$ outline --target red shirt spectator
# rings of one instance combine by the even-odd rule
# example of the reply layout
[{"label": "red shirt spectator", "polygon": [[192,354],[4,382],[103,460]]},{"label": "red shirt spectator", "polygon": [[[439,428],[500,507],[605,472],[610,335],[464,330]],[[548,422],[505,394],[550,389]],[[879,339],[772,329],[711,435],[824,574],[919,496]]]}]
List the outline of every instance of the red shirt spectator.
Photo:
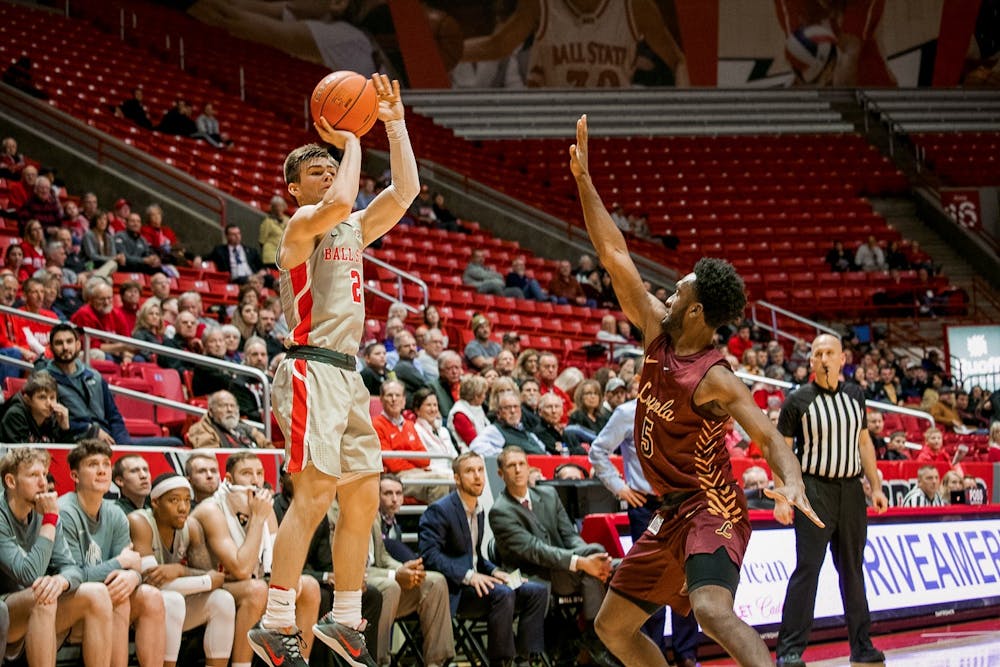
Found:
[{"label": "red shirt spectator", "polygon": [[26,203],[33,193],[38,174],[37,168],[32,165],[28,165],[22,171],[20,181],[9,181],[8,186],[8,207],[18,209]]},{"label": "red shirt spectator", "polygon": [[738,329],[736,333],[728,340],[727,347],[730,353],[741,361],[746,350],[753,347],[753,343],[750,339],[750,327],[744,323]]},{"label": "red shirt spectator", "polygon": [[[44,356],[48,350],[49,334],[53,325],[15,316],[11,316],[11,323],[14,333],[14,342],[16,347],[28,349],[38,356]],[[54,319],[58,319],[57,314],[41,307],[45,297],[45,288],[41,281],[31,278],[24,282],[23,291],[25,302],[21,310]]]},{"label": "red shirt spectator", "polygon": [[159,205],[154,204],[147,207],[147,223],[141,229],[140,234],[154,250],[160,253],[168,253],[177,244],[177,237],[175,233],[170,227],[163,225],[163,213]]},{"label": "red shirt spectator", "polygon": [[26,225],[23,238],[20,245],[23,253],[22,267],[27,270],[29,276],[39,269],[44,269],[46,265],[46,261],[44,255],[44,230],[41,222],[34,220],[30,220]]},{"label": "red shirt spectator", "polygon": [[[87,327],[125,336],[131,336],[131,330],[126,319],[121,311],[113,308],[108,313],[99,313],[88,303],[81,307],[70,319],[72,323],[80,327]],[[99,348],[102,343],[99,339],[91,338],[91,348]]]},{"label": "red shirt spectator", "polygon": [[108,219],[109,223],[108,228],[115,234],[125,231],[128,215],[131,213],[130,204],[125,198],[120,198],[115,202],[113,211],[108,213]]},{"label": "red shirt spectator", "polygon": [[51,181],[43,176],[39,176],[35,182],[31,196],[18,209],[18,219],[22,224],[32,220],[38,220],[45,229],[61,227],[62,223],[62,208],[53,193]]},{"label": "red shirt spectator", "polygon": [[[383,413],[378,416],[373,420],[373,424],[378,434],[383,451],[418,451],[425,452],[426,450],[412,422],[400,417],[402,424],[398,425],[393,422]],[[423,469],[430,465],[429,459],[415,459],[385,458],[383,461],[385,469],[395,474],[408,469]]]}]

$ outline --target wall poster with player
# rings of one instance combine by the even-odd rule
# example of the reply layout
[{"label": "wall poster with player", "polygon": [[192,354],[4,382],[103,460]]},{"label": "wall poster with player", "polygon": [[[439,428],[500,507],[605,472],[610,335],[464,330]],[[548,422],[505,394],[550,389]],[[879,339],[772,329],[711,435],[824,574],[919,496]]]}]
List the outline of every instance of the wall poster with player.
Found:
[{"label": "wall poster with player", "polygon": [[419,75],[432,59],[441,72],[438,87],[468,88],[581,87],[825,87],[1000,86],[1000,0],[625,0],[407,0],[391,3],[386,0],[257,0],[194,0],[187,10],[195,18],[334,70],[383,71],[415,85],[430,80]]}]

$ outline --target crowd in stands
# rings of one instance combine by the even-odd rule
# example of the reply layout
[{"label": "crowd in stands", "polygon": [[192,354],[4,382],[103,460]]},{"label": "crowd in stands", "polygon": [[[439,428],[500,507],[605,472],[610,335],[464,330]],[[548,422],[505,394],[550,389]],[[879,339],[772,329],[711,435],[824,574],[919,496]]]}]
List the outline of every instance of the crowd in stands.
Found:
[{"label": "crowd in stands", "polygon": [[[136,637],[165,633],[142,643],[139,662],[157,653],[178,664],[179,628],[207,624],[203,649],[209,664],[249,663],[245,632],[260,616],[264,594],[255,577],[269,568],[268,544],[294,490],[286,477],[277,496],[263,488],[261,463],[252,452],[230,457],[222,484],[214,456],[188,458],[187,478],[152,479],[123,465],[109,468],[113,446],[140,443],[192,449],[279,447],[248,421],[267,422],[262,383],[223,366],[206,367],[145,348],[144,342],[250,367],[271,376],[282,357],[287,330],[275,292],[275,251],[288,218],[286,200],[276,196],[261,226],[260,249],[243,244],[239,226],[226,227],[225,240],[206,255],[223,281],[234,286],[235,301],[205,304],[201,292],[179,289],[181,272],[202,259],[186,253],[159,206],[151,203],[141,215],[123,198],[104,211],[93,192],[75,200],[18,153],[16,140],[4,139],[3,177],[21,185],[23,199],[8,211],[21,239],[6,248],[0,279],[0,304],[61,321],[55,327],[13,314],[0,314],[0,354],[35,364],[35,370],[0,408],[0,441],[30,443],[77,442],[70,467],[106,469],[103,474],[77,475],[76,490],[58,501],[29,493],[43,478],[49,461],[43,449],[18,449],[2,462],[7,491],[3,522],[29,520],[30,534],[16,536],[26,550],[101,499],[114,479],[126,511],[107,511],[98,530],[103,578],[67,539],[40,571],[57,571],[50,588],[74,593],[72,609],[88,609],[82,637],[85,656],[121,650],[123,603],[157,622],[135,627]],[[565,510],[528,467],[526,456],[586,455],[617,410],[633,405],[640,390],[636,364],[643,354],[633,327],[618,312],[605,315],[592,347],[600,363],[577,367],[566,356],[524,347],[518,331],[496,332],[488,316],[476,313],[467,324],[446,322],[433,304],[416,313],[397,302],[383,320],[369,319],[357,364],[372,398],[373,420],[384,452],[426,453],[426,458],[386,458],[380,518],[373,528],[374,554],[365,607],[372,612],[367,641],[387,661],[392,621],[418,611],[428,664],[448,662],[456,650],[451,624],[442,620],[469,602],[469,591],[488,591],[489,605],[511,605],[502,585],[515,567],[584,595],[584,645],[599,665],[608,659],[591,626],[612,563],[602,548],[576,539],[558,545],[559,561],[532,559],[530,549],[500,548],[497,564],[477,554],[477,571],[457,565],[481,545],[454,544],[448,516],[473,510],[483,489],[483,459],[497,456],[509,503],[489,512],[490,526],[512,544],[540,539],[517,534],[510,515],[536,502],[563,531]],[[867,422],[879,459],[923,462],[915,488],[896,504],[911,506],[940,505],[977,480],[962,473],[963,461],[1000,461],[1000,393],[956,386],[932,350],[922,359],[900,356],[883,340],[867,345],[848,339],[843,381],[859,384],[869,400],[924,409],[936,425],[916,429],[893,414],[870,410]],[[524,257],[514,257],[505,277],[474,249],[462,279],[484,293],[592,307],[616,307],[608,276],[590,256],[563,262],[545,287],[525,271]],[[206,414],[146,439],[132,436],[106,378],[92,365],[110,362],[117,376],[140,366],[179,372],[191,400],[205,401]],[[809,381],[809,343],[801,340],[786,348],[746,322],[719,333],[717,341],[733,369],[757,377],[799,384]],[[298,603],[302,629],[332,604],[328,540],[337,515],[332,511],[315,536]],[[491,659],[507,660],[539,653],[551,637],[511,635],[509,619],[506,633],[490,634]],[[404,496],[431,505],[421,523],[417,551],[402,542],[394,517]],[[5,582],[11,614],[48,614],[65,599],[31,598],[24,579]],[[426,193],[403,224],[449,227],[443,196]],[[183,566],[169,561],[157,536],[167,524],[185,532],[192,558]],[[786,391],[763,381],[751,385],[756,404],[776,423]],[[726,439],[732,459],[762,460],[760,449],[734,422]],[[766,470],[752,465],[745,476],[748,496],[765,506]],[[229,536],[230,516],[250,516],[240,536],[264,547],[244,551]],[[521,615],[536,613],[543,595],[529,587],[516,594]],[[93,337],[85,351],[78,326],[134,338],[134,343]],[[584,479],[591,473],[577,464],[559,467],[559,479]],[[24,646],[29,655],[46,655],[48,639],[30,638]],[[367,177],[356,204],[363,206],[379,185]],[[59,613],[50,623],[59,631],[82,615]],[[860,250],[852,258],[840,249],[849,269],[868,260]],[[304,632],[303,639],[316,655],[325,649]],[[666,300],[667,289],[646,285],[655,298]],[[0,363],[5,378],[16,379],[20,371]],[[887,260],[869,244],[874,263]],[[114,637],[98,648],[92,637]]]},{"label": "crowd in stands", "polygon": [[215,108],[212,102],[204,103],[201,114],[194,118],[194,108],[187,99],[179,97],[163,115],[159,123],[154,126],[148,115],[148,111],[143,101],[143,89],[138,87],[133,90],[132,96],[112,108],[112,112],[118,117],[127,119],[142,128],[166,134],[200,139],[217,148],[227,148],[233,143],[226,134],[222,133],[219,119],[215,114]]}]

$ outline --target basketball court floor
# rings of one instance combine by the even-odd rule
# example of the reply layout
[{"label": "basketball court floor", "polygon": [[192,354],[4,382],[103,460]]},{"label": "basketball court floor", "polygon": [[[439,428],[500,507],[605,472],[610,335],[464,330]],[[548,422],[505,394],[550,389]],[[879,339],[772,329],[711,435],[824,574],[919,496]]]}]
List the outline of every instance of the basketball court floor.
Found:
[{"label": "basketball court floor", "polygon": [[[886,654],[886,667],[1000,667],[1000,619],[988,619],[878,635],[873,638],[874,644]],[[849,660],[849,648],[845,641],[810,646],[803,657],[810,667],[845,667],[851,664]],[[722,667],[736,664],[731,659],[707,659],[700,662],[703,667]]]}]

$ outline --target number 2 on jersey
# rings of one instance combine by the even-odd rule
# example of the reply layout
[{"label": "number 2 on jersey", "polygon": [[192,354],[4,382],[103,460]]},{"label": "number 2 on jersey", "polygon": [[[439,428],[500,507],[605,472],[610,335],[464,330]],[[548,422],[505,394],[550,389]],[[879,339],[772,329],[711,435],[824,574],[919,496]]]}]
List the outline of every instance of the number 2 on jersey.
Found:
[{"label": "number 2 on jersey", "polygon": [[362,303],[362,279],[360,271],[355,269],[350,271],[350,277],[352,281],[352,297],[354,303]]}]

